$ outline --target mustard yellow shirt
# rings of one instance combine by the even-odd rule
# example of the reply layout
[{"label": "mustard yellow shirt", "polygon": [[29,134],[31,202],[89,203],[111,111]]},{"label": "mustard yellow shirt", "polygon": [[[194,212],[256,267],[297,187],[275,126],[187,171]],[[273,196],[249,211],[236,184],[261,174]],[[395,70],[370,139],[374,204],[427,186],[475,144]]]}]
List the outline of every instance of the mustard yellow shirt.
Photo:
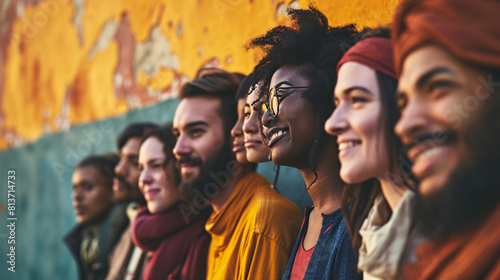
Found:
[{"label": "mustard yellow shirt", "polygon": [[295,204],[271,189],[269,181],[264,177],[256,173],[249,173],[237,185],[229,199],[219,212],[212,214],[206,224],[206,229],[212,236],[209,252],[207,278],[208,280],[237,279],[281,279],[286,267],[296,239],[298,235],[303,217],[301,212]]}]

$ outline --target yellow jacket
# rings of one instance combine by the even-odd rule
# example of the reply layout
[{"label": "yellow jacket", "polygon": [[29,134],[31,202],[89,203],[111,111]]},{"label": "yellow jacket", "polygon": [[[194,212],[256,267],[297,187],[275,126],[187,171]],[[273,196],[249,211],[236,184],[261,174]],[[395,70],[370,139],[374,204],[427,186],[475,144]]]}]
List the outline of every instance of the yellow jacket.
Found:
[{"label": "yellow jacket", "polygon": [[239,182],[229,199],[220,211],[212,214],[206,224],[206,229],[212,236],[209,252],[207,278],[208,280],[235,279],[281,279],[286,267],[302,222],[302,214],[298,207],[292,202],[280,195],[270,188],[270,183],[266,178],[256,173],[250,173]]}]

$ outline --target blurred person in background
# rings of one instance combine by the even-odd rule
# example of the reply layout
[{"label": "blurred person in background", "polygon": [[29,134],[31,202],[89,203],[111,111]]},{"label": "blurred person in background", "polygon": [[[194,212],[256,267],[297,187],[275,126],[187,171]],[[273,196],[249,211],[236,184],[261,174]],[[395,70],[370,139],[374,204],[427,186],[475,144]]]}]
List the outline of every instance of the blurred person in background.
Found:
[{"label": "blurred person in background", "polygon": [[153,131],[145,136],[140,147],[139,162],[140,175],[139,180],[139,185],[148,205],[140,210],[132,226],[132,236],[136,245],[148,253],[144,269],[143,279],[181,279],[188,280],[205,279],[208,248],[210,243],[210,236],[204,229],[205,223],[210,213],[210,209],[208,208],[196,215],[192,215],[189,220],[184,219],[179,206],[181,202],[178,188],[179,176],[175,164],[176,160],[172,153],[176,140],[172,132],[171,124]]},{"label": "blurred person in background", "polygon": [[135,246],[132,240],[130,227],[133,222],[138,210],[146,204],[144,197],[139,188],[138,183],[139,174],[138,161],[139,149],[142,138],[147,132],[157,128],[157,124],[146,122],[141,122],[128,125],[122,132],[118,138],[117,145],[120,155],[120,160],[115,169],[115,177],[113,181],[114,201],[122,207],[127,207],[127,214],[129,221],[129,225],[124,231],[120,239],[113,250],[110,257],[110,266],[106,280],[131,279],[141,279],[141,270],[143,266],[145,255],[140,249]]},{"label": "blurred person in background", "polygon": [[114,196],[112,186],[115,175],[114,169],[120,158],[114,154],[89,156],[78,163],[75,168],[72,179],[73,190],[72,195],[72,201],[78,224],[72,231],[65,236],[64,240],[76,261],[78,270],[78,279],[105,279],[109,266],[109,253],[121,235],[128,221],[122,208],[113,208]]}]

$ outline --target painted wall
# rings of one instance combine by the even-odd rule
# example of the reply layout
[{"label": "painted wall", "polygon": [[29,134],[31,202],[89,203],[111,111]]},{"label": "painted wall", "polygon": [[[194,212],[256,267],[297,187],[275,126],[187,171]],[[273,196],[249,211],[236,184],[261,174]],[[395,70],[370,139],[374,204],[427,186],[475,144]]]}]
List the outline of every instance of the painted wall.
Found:
[{"label": "painted wall", "polygon": [[[308,1],[242,0],[189,0],[183,1],[159,0],[0,0],[0,151],[0,239],[0,279],[74,279],[76,268],[61,239],[76,222],[70,200],[72,170],[76,162],[89,154],[115,150],[115,140],[120,131],[130,122],[152,120],[162,123],[171,120],[178,102],[174,97],[183,82],[193,77],[197,69],[203,66],[217,66],[232,71],[248,73],[258,59],[258,54],[244,52],[243,45],[251,38],[264,33],[269,28],[287,21],[283,14],[287,7],[305,7]],[[332,26],[356,22],[359,27],[376,26],[390,22],[397,0],[317,1],[317,5],[328,17]],[[7,272],[9,230],[5,225],[9,216],[7,198],[7,170],[16,170],[16,273]],[[311,203],[302,179],[296,170],[284,168],[281,173],[279,186],[282,193],[302,208]],[[271,164],[260,165],[258,170],[271,179],[274,175]]]},{"label": "painted wall", "polygon": [[[33,141],[45,134],[65,130],[74,125],[120,115],[132,110],[176,95],[177,90],[182,82],[193,77],[197,69],[204,65],[216,65],[228,70],[248,73],[256,61],[258,55],[245,52],[243,46],[251,38],[263,33],[271,27],[287,21],[283,15],[287,7],[305,7],[308,1],[247,0],[193,0],[183,1],[161,0],[1,0],[0,8],[0,149],[6,149]],[[390,22],[397,0],[355,0],[347,1],[317,1],[317,7],[325,13],[333,26],[354,23],[360,26],[376,26]]]}]

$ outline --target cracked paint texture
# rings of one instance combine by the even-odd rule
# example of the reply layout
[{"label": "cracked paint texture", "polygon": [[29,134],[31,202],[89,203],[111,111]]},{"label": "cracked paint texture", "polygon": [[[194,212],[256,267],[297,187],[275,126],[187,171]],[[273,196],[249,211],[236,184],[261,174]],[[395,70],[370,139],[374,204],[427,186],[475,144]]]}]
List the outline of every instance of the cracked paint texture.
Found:
[{"label": "cracked paint texture", "polygon": [[[71,126],[124,114],[132,110],[175,96],[182,83],[193,77],[197,69],[205,65],[215,65],[230,71],[248,73],[258,59],[258,54],[244,52],[243,45],[250,39],[265,32],[273,26],[287,22],[284,14],[287,7],[306,7],[309,1],[243,0],[189,0],[185,1],[155,0],[134,1],[130,0],[3,0],[0,5],[0,149],[7,149],[34,141],[45,134],[64,130]],[[333,1],[317,1],[316,6],[328,16],[331,26],[355,23],[360,27],[373,27],[389,23],[398,0],[358,0],[346,1],[337,0]]]}]

